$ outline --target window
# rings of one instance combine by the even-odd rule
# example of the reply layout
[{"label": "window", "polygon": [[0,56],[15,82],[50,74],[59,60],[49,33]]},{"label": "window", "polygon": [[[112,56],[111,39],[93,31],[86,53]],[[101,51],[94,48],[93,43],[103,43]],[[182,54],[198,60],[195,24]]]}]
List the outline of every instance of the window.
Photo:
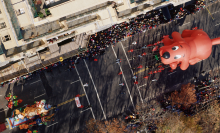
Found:
[{"label": "window", "polygon": [[0,29],[6,28],[6,26],[5,22],[1,23],[0,24]]},{"label": "window", "polygon": [[3,42],[5,42],[11,40],[10,35],[5,35],[7,36],[2,37]]}]

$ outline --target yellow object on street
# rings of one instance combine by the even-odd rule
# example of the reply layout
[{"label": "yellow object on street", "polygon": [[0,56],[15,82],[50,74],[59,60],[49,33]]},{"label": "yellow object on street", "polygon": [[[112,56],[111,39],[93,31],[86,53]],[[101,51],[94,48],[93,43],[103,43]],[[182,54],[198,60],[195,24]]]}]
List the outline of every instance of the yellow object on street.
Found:
[{"label": "yellow object on street", "polygon": [[63,57],[62,57],[59,58],[61,63],[63,61]]},{"label": "yellow object on street", "polygon": [[207,8],[206,6],[206,8],[208,12],[212,18],[214,21],[214,19],[210,12]]},{"label": "yellow object on street", "polygon": [[[75,100],[75,96],[74,98],[67,100],[57,105],[57,107],[64,105]],[[86,96],[85,95],[85,94],[81,94],[80,97]],[[51,110],[55,108],[56,107],[53,107],[48,110]]]}]

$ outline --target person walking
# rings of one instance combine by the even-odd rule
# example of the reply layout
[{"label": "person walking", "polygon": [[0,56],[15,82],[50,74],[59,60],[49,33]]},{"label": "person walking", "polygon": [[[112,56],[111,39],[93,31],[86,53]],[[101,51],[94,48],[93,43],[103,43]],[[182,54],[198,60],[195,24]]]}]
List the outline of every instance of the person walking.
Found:
[{"label": "person walking", "polygon": [[157,79],[153,79],[152,81],[157,81]]},{"label": "person walking", "polygon": [[120,83],[119,86],[124,86],[124,83]]},{"label": "person walking", "polygon": [[131,77],[135,80],[137,79],[137,76],[135,76]]},{"label": "person walking", "polygon": [[88,87],[88,83],[87,83],[82,86],[87,87]]}]

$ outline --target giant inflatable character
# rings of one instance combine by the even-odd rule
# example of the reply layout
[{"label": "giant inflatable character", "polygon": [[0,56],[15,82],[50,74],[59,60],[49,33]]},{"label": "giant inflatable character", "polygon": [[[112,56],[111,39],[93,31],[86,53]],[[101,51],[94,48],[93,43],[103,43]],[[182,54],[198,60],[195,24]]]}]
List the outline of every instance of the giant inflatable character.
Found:
[{"label": "giant inflatable character", "polygon": [[209,37],[203,30],[199,29],[200,30],[184,30],[181,36],[181,34],[177,32],[173,32],[172,34],[173,40],[166,36],[163,40],[164,45],[165,46],[161,47],[159,52],[161,57],[161,60],[163,64],[169,64],[172,69],[176,69],[177,65],[180,64],[180,68],[183,70],[187,69],[189,65],[193,65],[202,60],[207,59],[210,55],[212,51],[212,45],[220,44],[220,38],[210,39]]}]

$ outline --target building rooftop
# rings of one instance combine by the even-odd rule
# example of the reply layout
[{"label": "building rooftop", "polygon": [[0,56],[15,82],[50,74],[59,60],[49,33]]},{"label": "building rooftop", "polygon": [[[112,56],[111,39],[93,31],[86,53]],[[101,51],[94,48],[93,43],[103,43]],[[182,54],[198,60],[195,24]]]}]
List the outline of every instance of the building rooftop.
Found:
[{"label": "building rooftop", "polygon": [[28,8],[28,3],[27,5],[26,1],[20,0],[11,0],[15,14],[16,14],[20,27],[23,27],[33,24],[33,20],[30,15],[30,12]]}]

